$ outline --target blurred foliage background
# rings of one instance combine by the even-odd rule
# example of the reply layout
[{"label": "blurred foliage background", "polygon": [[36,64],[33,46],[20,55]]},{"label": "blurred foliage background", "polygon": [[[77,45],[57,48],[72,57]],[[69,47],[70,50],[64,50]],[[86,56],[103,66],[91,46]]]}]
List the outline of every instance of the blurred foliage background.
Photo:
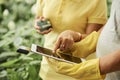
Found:
[{"label": "blurred foliage background", "polygon": [[[32,43],[38,44],[42,46],[44,41],[44,40],[43,36],[37,33],[36,32],[34,28],[33,28],[35,12],[35,0],[0,0],[0,80],[41,80],[38,75],[40,67],[40,63],[42,58],[41,56],[33,53],[29,53],[28,55],[21,54],[16,52],[19,46],[23,45],[29,47],[30,47]],[[108,0],[107,2],[109,7],[108,8],[108,18],[109,16],[111,2],[111,0]]]},{"label": "blurred foliage background", "polygon": [[29,47],[30,47],[32,43],[39,44],[39,45],[43,45],[43,40],[42,36],[37,33],[36,32],[33,26],[34,22],[35,4],[35,0],[0,0],[0,80],[40,80],[39,75],[38,77],[39,69],[40,65],[41,57],[40,55],[35,55],[37,54],[30,53],[27,55],[21,54],[16,52],[16,51],[19,47],[19,46],[23,45]]}]

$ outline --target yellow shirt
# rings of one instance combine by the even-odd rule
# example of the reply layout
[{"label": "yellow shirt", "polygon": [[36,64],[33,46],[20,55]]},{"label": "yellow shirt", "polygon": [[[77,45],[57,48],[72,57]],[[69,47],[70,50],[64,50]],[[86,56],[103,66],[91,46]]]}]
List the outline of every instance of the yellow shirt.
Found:
[{"label": "yellow shirt", "polygon": [[[88,23],[92,23],[105,24],[105,23],[107,19],[106,17],[107,17],[106,0],[73,0],[37,0],[37,16],[43,16],[48,19],[49,19],[52,25],[53,29],[53,31],[46,35],[45,36],[45,42],[44,47],[46,47],[50,49],[53,49],[56,39],[60,32],[64,31],[65,30],[73,30],[81,33],[85,33],[85,29],[86,29]],[[57,73],[53,70],[52,70],[50,66],[44,57],[43,58],[41,65],[41,68],[40,75],[43,79],[44,80],[75,80],[75,79],[68,76],[62,75]]]}]

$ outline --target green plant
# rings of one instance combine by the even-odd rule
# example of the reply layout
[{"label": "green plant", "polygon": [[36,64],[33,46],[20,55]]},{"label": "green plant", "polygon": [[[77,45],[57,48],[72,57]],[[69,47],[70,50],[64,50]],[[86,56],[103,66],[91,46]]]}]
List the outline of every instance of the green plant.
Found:
[{"label": "green plant", "polygon": [[33,26],[34,24],[34,8],[35,0],[0,0],[0,24],[1,22],[0,29],[0,80],[36,80],[40,80],[38,73],[39,73],[40,64],[42,57],[39,55],[33,53],[29,53],[28,55],[21,54],[16,52],[19,46],[23,45],[29,47],[30,47],[32,43],[34,43],[42,46],[43,44],[44,39],[41,37],[43,36],[37,33],[36,32]]},{"label": "green plant", "polygon": [[112,0],[107,0],[108,10],[108,18],[110,16],[110,12]]}]

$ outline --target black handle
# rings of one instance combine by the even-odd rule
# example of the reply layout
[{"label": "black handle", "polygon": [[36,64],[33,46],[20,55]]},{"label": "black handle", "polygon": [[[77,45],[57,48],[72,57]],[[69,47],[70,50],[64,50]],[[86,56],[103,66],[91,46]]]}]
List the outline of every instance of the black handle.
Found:
[{"label": "black handle", "polygon": [[17,51],[17,52],[25,54],[28,54],[30,51],[30,49],[24,46],[22,46],[18,48]]}]

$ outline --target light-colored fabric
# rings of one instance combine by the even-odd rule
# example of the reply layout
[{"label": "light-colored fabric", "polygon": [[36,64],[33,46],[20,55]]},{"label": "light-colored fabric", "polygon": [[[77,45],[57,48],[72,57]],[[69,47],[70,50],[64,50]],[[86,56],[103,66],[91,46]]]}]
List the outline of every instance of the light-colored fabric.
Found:
[{"label": "light-colored fabric", "polygon": [[59,73],[70,76],[77,79],[82,80],[100,80],[101,79],[102,80],[102,76],[100,75],[99,66],[99,59],[94,59],[82,62],[83,63],[75,64],[70,64],[62,62],[49,58],[48,58],[50,63],[54,65],[51,65],[53,69],[54,70]]},{"label": "light-colored fabric", "polygon": [[[65,30],[71,30],[76,31],[81,33],[85,33],[85,30],[88,23],[92,23],[105,24],[105,23],[107,19],[106,17],[107,17],[106,0],[73,0],[37,0],[37,16],[43,16],[49,20],[50,20],[51,23],[53,28],[53,31],[46,35],[45,36],[45,42],[44,47],[51,49],[53,49],[54,45],[55,42],[57,38],[60,33],[61,32]],[[44,57],[41,64],[40,75],[43,80],[76,80],[72,78],[64,75],[59,74],[52,70],[50,66]]]},{"label": "light-colored fabric", "polygon": [[85,31],[87,23],[92,23],[105,24],[106,22],[107,11],[106,8],[106,0],[100,1],[102,0],[91,0],[93,1],[88,0],[84,1],[85,0],[70,0],[72,1],[66,0],[38,0],[37,3],[38,4],[37,13],[38,16],[44,16],[44,17],[49,19],[52,24],[53,28],[55,32],[61,32],[67,29],[69,29],[83,33],[85,33]]},{"label": "light-colored fabric", "polygon": [[[113,0],[112,5],[110,17],[102,32],[101,33],[100,38],[98,42],[97,49],[97,56],[100,57],[110,53],[113,51],[120,49],[120,0]],[[116,71],[118,72],[113,72],[109,74],[108,73],[105,80],[120,80],[120,71]]]},{"label": "light-colored fabric", "polygon": [[72,48],[71,51],[73,56],[83,58],[87,57],[88,55],[94,52],[95,52],[96,48],[96,46],[99,36],[99,32],[93,31],[95,32],[93,32],[84,39],[79,42],[75,43]]}]

